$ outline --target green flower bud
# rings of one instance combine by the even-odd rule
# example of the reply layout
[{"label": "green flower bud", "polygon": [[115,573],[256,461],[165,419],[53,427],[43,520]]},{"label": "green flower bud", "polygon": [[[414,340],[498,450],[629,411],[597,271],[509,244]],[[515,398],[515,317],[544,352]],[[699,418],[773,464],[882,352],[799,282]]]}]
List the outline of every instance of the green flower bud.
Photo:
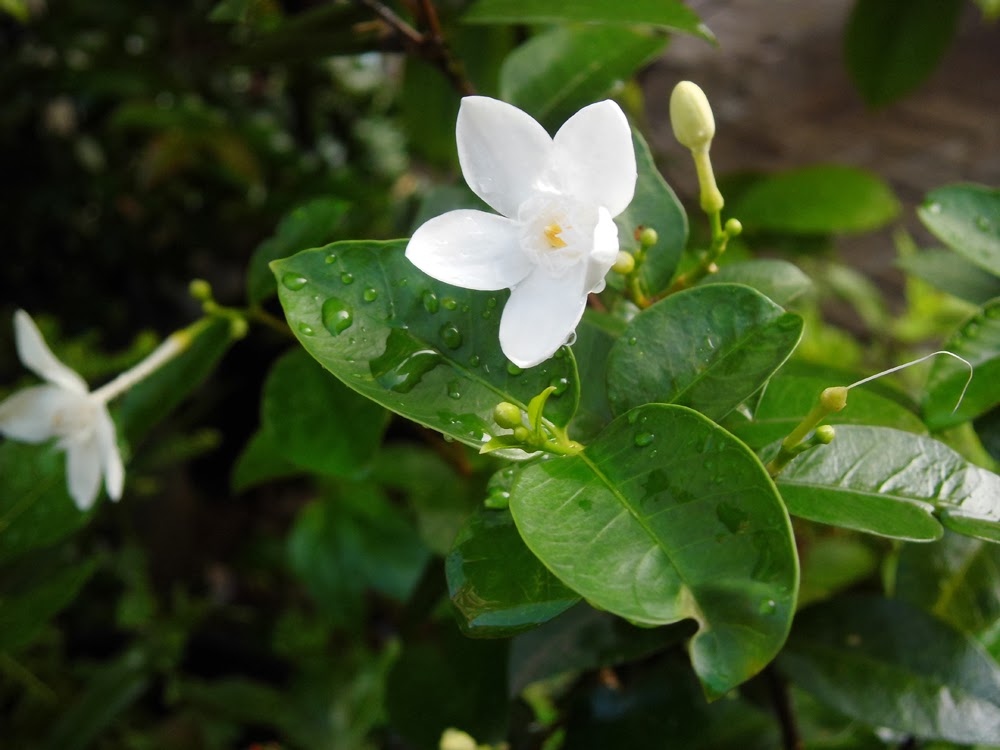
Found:
[{"label": "green flower bud", "polygon": [[522,412],[520,408],[513,404],[508,402],[499,402],[494,409],[493,416],[495,422],[501,427],[507,429],[512,429],[522,426]]},{"label": "green flower bud", "polygon": [[827,445],[831,443],[835,436],[835,429],[829,425],[822,425],[817,427],[814,434],[815,442]]},{"label": "green flower bud", "polygon": [[726,221],[724,229],[727,234],[731,237],[735,237],[741,235],[743,228],[741,222],[735,218],[731,218]]},{"label": "green flower bud", "polygon": [[638,240],[643,248],[650,248],[658,242],[658,234],[655,229],[648,227],[643,227],[639,233]]},{"label": "green flower bud", "polygon": [[617,255],[616,260],[611,270],[619,274],[626,275],[632,272],[635,267],[635,260],[633,256],[626,251],[619,251]]},{"label": "green flower bud", "polygon": [[193,298],[203,302],[210,300],[212,297],[212,289],[210,283],[203,279],[193,279],[189,284],[189,293]]},{"label": "green flower bud", "polygon": [[838,412],[844,409],[847,405],[848,387],[830,387],[824,390],[820,395],[820,403],[828,412]]},{"label": "green flower bud", "polygon": [[533,436],[531,430],[530,430],[522,425],[519,425],[513,428],[513,436],[522,444],[531,444]]},{"label": "green flower bud", "polygon": [[683,145],[692,150],[707,150],[715,134],[715,123],[713,114],[706,95],[699,86],[689,81],[682,81],[675,86],[670,98],[670,119],[676,139]]}]

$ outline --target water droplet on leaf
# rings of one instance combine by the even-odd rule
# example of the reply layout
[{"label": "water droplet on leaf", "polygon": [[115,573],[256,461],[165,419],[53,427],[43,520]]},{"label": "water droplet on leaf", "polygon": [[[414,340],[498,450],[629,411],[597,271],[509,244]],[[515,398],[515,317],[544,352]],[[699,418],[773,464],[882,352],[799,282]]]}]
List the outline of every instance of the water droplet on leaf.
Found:
[{"label": "water droplet on leaf", "polygon": [[439,311],[439,301],[437,295],[430,291],[425,291],[422,296],[422,302],[426,311],[433,314]]},{"label": "water droplet on leaf", "polygon": [[513,376],[517,376],[523,373],[523,369],[511,362],[509,362],[506,368],[509,375]]},{"label": "water droplet on leaf", "polygon": [[353,275],[349,272],[345,272],[341,274],[340,280],[343,284],[348,285],[353,283],[354,279]]},{"label": "water droplet on leaf", "polygon": [[353,325],[353,314],[343,301],[335,297],[331,297],[325,301],[322,307],[321,312],[322,321],[324,326],[335,337]]},{"label": "water droplet on leaf", "polygon": [[448,396],[452,399],[457,400],[461,398],[461,393],[460,389],[461,383],[457,380],[451,380],[448,385]]},{"label": "water droplet on leaf", "polygon": [[301,334],[309,336],[314,335],[315,332],[313,328],[307,324],[303,323],[299,323],[297,327]]},{"label": "water droplet on leaf", "polygon": [[635,434],[634,442],[637,447],[645,447],[650,445],[654,441],[655,437],[652,433],[646,432]]},{"label": "water droplet on leaf", "polygon": [[457,301],[454,298],[446,297],[441,300],[441,304],[446,310],[453,311],[457,309],[458,305]]},{"label": "water droplet on leaf", "polygon": [[452,349],[457,349],[461,346],[463,339],[462,334],[454,324],[448,323],[441,327],[439,334],[445,345]]},{"label": "water droplet on leaf", "polygon": [[366,302],[371,302],[375,301],[378,297],[378,292],[375,288],[371,287],[366,287],[363,292],[363,300]]},{"label": "water droplet on leaf", "polygon": [[288,289],[292,291],[299,291],[308,283],[307,279],[299,274],[289,272],[284,274],[282,277],[282,284]]}]

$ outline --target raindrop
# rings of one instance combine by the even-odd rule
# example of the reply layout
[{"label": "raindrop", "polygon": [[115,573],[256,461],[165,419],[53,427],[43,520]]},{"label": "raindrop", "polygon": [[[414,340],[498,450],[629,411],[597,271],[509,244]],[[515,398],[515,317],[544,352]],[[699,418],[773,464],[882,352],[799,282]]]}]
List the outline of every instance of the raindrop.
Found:
[{"label": "raindrop", "polygon": [[299,323],[297,327],[301,334],[309,336],[314,335],[315,331],[312,327],[307,324],[303,323]]},{"label": "raindrop", "polygon": [[489,320],[492,316],[492,311],[488,309],[483,311],[481,315],[484,320]]},{"label": "raindrop", "polygon": [[569,385],[569,380],[563,376],[559,378],[554,378],[550,381],[549,385],[555,388],[552,396],[558,396],[563,394],[567,389]]},{"label": "raindrop", "polygon": [[511,362],[509,362],[506,368],[509,375],[513,376],[517,376],[523,373],[523,369]]},{"label": "raindrop", "polygon": [[627,339],[627,344],[630,346],[635,346],[637,343],[637,338],[633,336]]},{"label": "raindrop", "polygon": [[446,345],[451,349],[457,349],[461,346],[463,339],[462,334],[455,325],[450,322],[441,327],[439,334]]},{"label": "raindrop", "polygon": [[433,349],[421,348],[419,344],[405,329],[392,329],[386,343],[386,349],[383,354],[369,363],[371,373],[378,383],[385,388],[402,393],[407,393],[420,383],[423,376],[443,361],[441,355]]},{"label": "raindrop", "polygon": [[462,304],[461,309],[462,313],[469,313],[471,309],[470,305],[466,303],[467,304]]},{"label": "raindrop", "polygon": [[497,305],[497,299],[494,297],[489,297],[487,300],[487,307],[491,309],[495,308]]},{"label": "raindrop", "polygon": [[299,291],[308,283],[306,278],[298,274],[289,272],[284,274],[282,277],[282,284],[288,289],[292,291]]},{"label": "raindrop", "polygon": [[353,275],[348,272],[343,272],[340,277],[341,282],[346,285],[353,283],[354,279]]},{"label": "raindrop", "polygon": [[453,298],[449,297],[445,297],[441,300],[441,304],[446,310],[453,311],[457,309],[458,305],[457,301]]},{"label": "raindrop", "polygon": [[372,302],[376,300],[378,296],[378,291],[373,287],[366,287],[363,292],[363,300],[366,302]]},{"label": "raindrop", "polygon": [[337,336],[351,326],[353,322],[353,314],[343,301],[335,297],[331,297],[324,302],[321,310],[321,314],[323,325],[332,335]]},{"label": "raindrop", "polygon": [[775,613],[777,609],[777,604],[775,600],[771,599],[766,599],[761,601],[758,610],[759,614],[766,615],[770,615]]},{"label": "raindrop", "polygon": [[329,253],[325,259],[326,264],[331,264],[335,262],[337,259],[337,257],[335,253]]},{"label": "raindrop", "polygon": [[655,436],[652,433],[646,432],[635,434],[634,442],[637,447],[645,447],[650,445],[653,441]]},{"label": "raindrop", "polygon": [[456,400],[461,398],[460,386],[462,386],[458,380],[453,380],[448,383],[448,394],[449,398]]},{"label": "raindrop", "polygon": [[437,295],[430,291],[425,291],[422,296],[422,302],[426,311],[433,314],[439,311],[439,301]]},{"label": "raindrop", "polygon": [[481,361],[479,356],[474,354],[474,355],[470,356],[469,361],[468,359],[469,366],[474,367],[478,367]]},{"label": "raindrop", "polygon": [[564,343],[565,346],[572,346],[575,344],[577,337],[576,331],[574,329],[569,335]]}]

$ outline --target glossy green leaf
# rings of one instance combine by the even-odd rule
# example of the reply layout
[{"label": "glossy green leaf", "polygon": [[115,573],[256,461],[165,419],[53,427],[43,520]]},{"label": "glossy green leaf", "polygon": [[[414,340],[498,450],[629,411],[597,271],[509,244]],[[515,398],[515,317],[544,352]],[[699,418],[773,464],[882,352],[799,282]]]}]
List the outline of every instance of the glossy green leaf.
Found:
[{"label": "glossy green leaf", "polygon": [[945,249],[929,249],[904,258],[898,258],[897,265],[905,272],[922,280],[947,293],[980,306],[989,300],[1000,296],[1000,278],[982,269],[951,250]]},{"label": "glossy green leaf", "polygon": [[904,546],[899,556],[895,579],[895,596],[917,606],[958,629],[985,641],[987,646],[995,645],[1000,636],[1000,545],[961,536],[957,534],[947,533],[935,544]]},{"label": "glossy green leaf", "polygon": [[508,511],[484,509],[473,515],[459,534],[446,561],[446,574],[452,603],[460,614],[459,621],[467,635],[475,637],[504,637],[544,623],[577,603],[580,597],[565,586],[545,568],[524,544]]},{"label": "glossy green leaf", "polygon": [[955,425],[984,414],[1000,403],[1000,298],[988,302],[943,343],[942,348],[967,360],[973,367],[972,379],[960,404],[959,399],[969,377],[969,367],[951,357],[941,356],[935,358],[926,385],[923,405],[924,417],[928,425],[935,430]]},{"label": "glossy green leaf", "polygon": [[756,457],[743,444],[696,412],[679,406],[648,405],[617,419],[579,455],[539,462],[522,470],[512,489],[510,506],[525,543],[558,577],[596,606],[643,625],[661,625],[693,617],[701,627],[689,644],[692,661],[708,695],[719,696],[761,670],[783,644],[793,611],[799,571],[787,515],[772,483]]},{"label": "glossy green leaf", "polygon": [[974,641],[943,622],[899,600],[887,600],[874,597],[847,597],[800,612],[787,646],[779,658],[779,666],[798,685],[838,711],[865,723],[927,738],[943,739],[966,744],[993,744],[1000,735],[1000,667]]},{"label": "glossy green leaf", "polygon": [[865,101],[872,106],[886,105],[912,91],[926,79],[938,64],[954,35],[963,4],[960,0],[856,0],[845,30],[845,55],[848,71]]},{"label": "glossy green leaf", "polygon": [[481,446],[484,434],[498,430],[491,417],[496,403],[507,400],[526,409],[528,401],[552,383],[564,391],[548,400],[545,416],[564,425],[575,411],[579,392],[574,361],[562,350],[546,363],[523,371],[509,363],[499,349],[499,320],[507,293],[476,292],[446,285],[421,274],[404,256],[405,241],[337,243],[274,263],[272,267],[281,284],[279,294],[291,327],[308,352],[350,387],[391,410],[477,448]]},{"label": "glossy green leaf", "polygon": [[666,288],[672,278],[688,240],[688,222],[686,212],[673,191],[660,174],[648,145],[638,130],[633,128],[633,141],[636,157],[638,174],[634,197],[626,210],[615,219],[619,232],[620,245],[623,250],[634,250],[638,245],[635,235],[640,228],[649,227],[657,231],[657,242],[646,250],[646,259],[639,272],[640,280],[647,293],[655,294]]},{"label": "glossy green leaf", "polygon": [[1000,276],[1000,190],[972,184],[960,184],[940,188],[929,193],[925,201],[918,209],[918,215],[927,228],[945,244],[971,262],[995,275]]},{"label": "glossy green leaf", "polygon": [[369,587],[401,602],[407,598],[416,584],[429,557],[428,552],[408,522],[375,485],[344,483],[335,492],[304,507],[297,518],[288,541],[288,553],[291,566],[321,609],[335,622],[348,623],[361,612],[363,592]]},{"label": "glossy green leaf", "polygon": [[612,418],[607,394],[606,375],[608,356],[613,345],[625,327],[625,322],[588,307],[577,330],[577,338],[572,347],[579,370],[581,387],[580,406],[570,426],[570,433],[575,439],[584,442],[597,434]]},{"label": "glossy green leaf", "polygon": [[[566,747],[575,750],[635,749],[657,747],[691,750],[719,750],[724,747],[745,750],[772,750],[781,746],[778,726],[773,714],[736,694],[708,704],[698,693],[694,682],[678,659],[668,659],[645,667],[619,686],[598,683],[582,694],[573,706],[567,722]],[[663,738],[664,743],[654,742],[651,738]]]},{"label": "glossy green leaf", "polygon": [[636,660],[681,642],[692,635],[696,628],[693,621],[655,628],[637,627],[624,620],[581,603],[554,619],[512,640],[509,661],[510,693],[512,697],[519,695],[529,684],[571,671],[588,671]]},{"label": "glossy green leaf", "polygon": [[463,17],[463,21],[469,23],[500,24],[520,24],[586,22],[625,25],[649,25],[691,34],[713,42],[714,36],[689,7],[679,0],[635,0],[624,5],[613,0],[553,0],[542,3],[526,3],[515,0],[478,0]]},{"label": "glossy green leaf", "polygon": [[526,111],[551,130],[557,127],[583,106],[604,98],[639,69],[658,55],[667,43],[666,37],[643,30],[617,26],[581,26],[577,27],[557,27],[538,34],[513,51],[503,63],[500,75],[500,97]]},{"label": "glossy green leaf", "polygon": [[788,313],[755,290],[740,285],[718,284],[699,287],[669,296],[636,316],[612,348],[608,366],[608,392],[613,411],[617,414],[644,403],[674,403],[691,407],[714,419],[721,418],[761,387],[789,356],[801,337],[802,319],[794,313]]},{"label": "glossy green leaf", "polygon": [[247,298],[252,305],[258,304],[276,294],[274,277],[268,266],[272,261],[287,257],[305,249],[322,246],[334,240],[348,212],[349,204],[339,198],[325,197],[315,199],[296,207],[282,218],[273,236],[262,242],[253,252],[247,270]]},{"label": "glossy green leaf", "polygon": [[970,464],[951,448],[931,438],[881,427],[840,425],[833,443],[809,451],[793,460],[776,479],[790,513],[815,521],[886,536],[915,541],[933,541],[943,534],[935,512],[944,524],[969,535],[1000,539],[1000,477]]},{"label": "glossy green leaf", "polygon": [[[753,421],[728,420],[725,427],[755,450],[782,439],[794,429],[818,402],[819,395],[825,388],[846,383],[819,375],[785,375],[783,369],[767,383],[753,412]],[[851,391],[846,408],[830,415],[826,421],[832,425],[851,424],[891,427],[910,432],[926,434],[927,429],[914,412],[895,401],[861,386]]]},{"label": "glossy green leaf", "polygon": [[85,525],[95,512],[80,513],[67,492],[65,473],[65,453],[56,449],[53,445],[27,445],[7,440],[0,444],[0,556],[0,562],[9,561],[35,548],[51,545]]},{"label": "glossy green leaf", "polygon": [[701,285],[724,283],[740,284],[754,288],[780,306],[785,307],[793,304],[812,291],[813,283],[798,267],[786,261],[775,259],[759,259],[728,264],[721,267],[717,272],[702,279]]},{"label": "glossy green leaf", "polygon": [[0,653],[12,652],[29,643],[52,618],[72,601],[96,569],[97,561],[93,559],[69,565],[62,561],[49,560],[32,556],[0,570]]},{"label": "glossy green leaf", "polygon": [[232,489],[238,493],[255,486],[272,480],[296,475],[305,471],[292,461],[286,458],[281,445],[270,431],[258,430],[247,443],[234,465],[231,480]]},{"label": "glossy green leaf", "polygon": [[892,221],[899,212],[899,205],[889,186],[876,176],[857,168],[839,165],[827,165],[802,168],[768,176],[756,182],[738,197],[732,207],[732,215],[738,218],[748,230],[805,234],[856,233],[874,230]]},{"label": "glossy green leaf", "polygon": [[221,317],[207,320],[204,327],[197,332],[189,347],[123,394],[111,408],[119,427],[119,438],[133,444],[141,440],[149,430],[175,410],[180,403],[200,387],[214,370],[235,339],[230,320]]},{"label": "glossy green leaf", "polygon": [[318,365],[304,350],[297,348],[284,355],[274,363],[265,384],[261,405],[263,431],[273,436],[273,445],[284,459],[301,468],[333,476],[356,476],[372,458],[380,443],[386,424],[387,413],[376,404],[352,391]]}]

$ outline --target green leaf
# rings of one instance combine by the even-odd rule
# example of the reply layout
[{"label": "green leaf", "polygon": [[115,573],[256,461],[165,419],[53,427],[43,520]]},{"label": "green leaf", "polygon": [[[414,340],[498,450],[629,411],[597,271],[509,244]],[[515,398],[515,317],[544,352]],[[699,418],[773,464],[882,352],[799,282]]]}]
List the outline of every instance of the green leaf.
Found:
[{"label": "green leaf", "polygon": [[237,62],[261,65],[274,63],[309,62],[336,55],[353,55],[379,50],[383,41],[381,24],[373,23],[376,17],[372,11],[358,4],[333,2],[317,6],[288,18],[276,29],[254,36],[247,45],[233,56]]},{"label": "green leaf", "polygon": [[798,605],[800,609],[812,603],[825,599],[869,577],[878,570],[879,560],[870,547],[861,541],[849,536],[827,536],[814,539],[808,545],[800,544],[801,585],[799,590]]},{"label": "green leaf", "polygon": [[380,443],[386,424],[387,413],[372,401],[360,397],[323,369],[302,349],[297,348],[284,355],[274,363],[266,381],[261,404],[262,416],[262,431],[273,436],[273,446],[285,460],[301,468],[332,476],[350,477],[358,475],[372,458]]},{"label": "green leaf", "polygon": [[579,370],[581,389],[580,406],[570,426],[570,432],[576,440],[585,442],[598,433],[612,418],[607,394],[606,371],[609,352],[626,325],[623,321],[588,307],[577,330],[577,338],[572,347]]},{"label": "green leaf", "polygon": [[209,15],[209,20],[215,22],[225,22],[246,24],[258,29],[270,29],[278,27],[282,22],[283,14],[280,4],[275,0],[221,0],[212,9]]},{"label": "green leaf", "polygon": [[786,312],[755,290],[740,285],[719,284],[699,287],[671,295],[635,316],[611,350],[608,367],[608,392],[613,411],[619,414],[635,406],[647,403],[674,403],[691,407],[714,419],[720,419],[763,385],[790,355],[801,337],[802,319],[796,314]]},{"label": "green leaf", "polygon": [[947,532],[942,539],[931,545],[904,545],[899,556],[895,579],[895,596],[917,606],[961,631],[987,641],[986,646],[995,645],[1000,637],[1000,549],[998,545]]},{"label": "green leaf", "polygon": [[408,522],[374,484],[342,484],[339,491],[305,506],[298,516],[288,541],[288,552],[291,566],[320,607],[334,622],[348,623],[361,612],[363,591],[371,588],[399,601],[406,600],[416,584],[429,557],[428,552]]},{"label": "green leaf", "polygon": [[509,363],[499,349],[499,321],[506,293],[476,292],[446,285],[421,274],[404,256],[405,241],[386,242],[344,242],[298,254],[271,266],[281,283],[279,295],[289,321],[306,350],[347,385],[389,409],[479,449],[485,433],[497,432],[491,416],[498,401],[508,401],[526,409],[529,400],[551,384],[566,389],[548,400],[546,417],[564,426],[575,411],[579,393],[574,361],[561,350],[546,363],[523,371]]},{"label": "green leaf", "polygon": [[[752,421],[738,422],[734,419],[728,421],[724,426],[754,449],[760,449],[783,438],[792,432],[817,403],[820,393],[827,387],[844,384],[840,381],[819,375],[785,375],[783,369],[766,384],[754,411]],[[914,433],[926,434],[927,430],[923,423],[913,412],[897,402],[864,387],[851,390],[846,408],[829,416],[825,422],[833,425],[850,424],[892,427]]]},{"label": "green leaf", "polygon": [[512,639],[509,662],[510,697],[518,696],[529,684],[570,671],[588,671],[636,660],[686,640],[695,630],[694,623],[688,622],[655,628],[636,627],[622,619],[580,603],[554,619]]},{"label": "green leaf", "polygon": [[233,328],[230,320],[219,317],[204,320],[193,325],[200,326],[189,347],[126,392],[117,402],[117,408],[113,410],[120,428],[120,437],[133,445],[141,440],[151,428],[169,415],[175,408],[207,379],[234,341]]},{"label": "green leaf", "polygon": [[961,184],[944,187],[930,192],[922,206],[917,209],[918,216],[928,229],[945,244],[968,260],[996,276],[1000,276],[1000,190],[972,184]]},{"label": "green leaf", "polygon": [[281,445],[270,431],[259,430],[250,439],[235,463],[231,478],[231,485],[234,492],[239,493],[257,485],[276,479],[292,476],[300,473],[304,470],[285,457]]},{"label": "green leaf", "polygon": [[6,13],[23,24],[28,22],[29,18],[29,14],[28,7],[25,0],[0,0],[0,12]]},{"label": "green leaf", "polygon": [[545,568],[524,544],[509,512],[483,509],[471,517],[456,539],[451,552],[446,559],[446,572],[451,601],[460,614],[459,622],[466,634],[475,637],[505,637],[546,622],[578,602],[579,596],[566,587]]},{"label": "green leaf", "polygon": [[985,271],[951,250],[945,249],[929,249],[897,260],[897,265],[905,272],[920,279],[949,294],[980,306],[989,300],[1000,296],[1000,278]]},{"label": "green leaf", "polygon": [[984,450],[995,461],[1000,462],[1000,407],[992,409],[975,420],[974,425],[975,434],[979,439]]},{"label": "green leaf", "polygon": [[747,230],[808,234],[868,232],[883,226],[893,220],[899,212],[899,205],[889,186],[880,179],[866,171],[841,165],[807,167],[765,177],[751,185],[733,204],[732,215],[738,217]]},{"label": "green leaf", "polygon": [[1000,297],[985,304],[951,336],[943,343],[942,348],[967,360],[973,367],[972,379],[959,405],[959,398],[969,378],[969,367],[951,357],[941,356],[935,358],[928,378],[923,406],[924,418],[933,431],[955,425],[984,414],[1000,403]]},{"label": "green leaf", "polygon": [[580,27],[558,27],[538,34],[513,51],[502,64],[500,75],[500,98],[525,110],[548,128],[553,129],[562,123],[583,106],[604,98],[618,86],[661,52],[668,40],[663,36],[637,29],[611,26],[584,26]]},{"label": "green leaf", "polygon": [[988,21],[994,21],[998,18],[1000,18],[1000,0],[975,0],[982,12],[984,19]]},{"label": "green leaf", "polygon": [[52,618],[72,601],[97,568],[95,559],[68,565],[61,560],[54,563],[44,558],[32,557],[0,570],[0,653],[12,652],[29,643]]},{"label": "green leaf", "polygon": [[96,670],[83,690],[68,707],[61,711],[58,717],[53,717],[52,726],[46,740],[41,746],[45,750],[85,750],[143,695],[150,685],[153,673],[153,668],[147,655],[137,649],[131,649],[115,659],[102,665]]},{"label": "green leaf", "polygon": [[953,38],[963,4],[960,0],[857,0],[848,20],[844,38],[847,68],[861,95],[870,106],[880,106],[890,103],[917,88],[934,70]]},{"label": "green leaf", "polygon": [[26,445],[7,440],[0,445],[0,562],[9,561],[34,548],[52,545],[85,525],[95,512],[81,513],[71,499],[66,488],[65,467],[65,452],[56,449],[54,445]]},{"label": "green leaf", "polygon": [[793,460],[776,479],[790,513],[810,520],[911,541],[933,541],[941,536],[942,530],[934,515],[935,511],[946,526],[969,535],[1000,539],[1000,477],[970,464],[951,448],[931,438],[881,427],[843,425],[837,427],[837,435],[833,443],[809,451]]},{"label": "green leaf", "polygon": [[581,455],[534,463],[522,470],[512,489],[510,504],[517,526],[530,549],[562,580],[596,606],[643,625],[661,625],[693,617],[701,627],[689,644],[694,667],[708,695],[716,698],[761,670],[780,648],[790,626],[798,580],[798,568],[788,519],[774,486],[758,460],[744,445],[698,413],[678,406],[648,405],[615,420]]},{"label": "green leaf", "polygon": [[338,198],[325,197],[315,199],[296,207],[283,217],[273,236],[261,243],[253,252],[247,270],[247,298],[251,305],[258,305],[276,293],[275,281],[268,265],[273,261],[290,256],[302,250],[325,245],[334,240],[346,217],[350,204]]},{"label": "green leaf", "polygon": [[652,294],[658,293],[668,286],[688,241],[688,222],[686,212],[673,191],[660,174],[648,145],[637,129],[633,128],[632,133],[638,173],[634,197],[626,210],[615,219],[622,249],[630,250],[636,247],[635,235],[640,228],[647,227],[655,229],[657,233],[657,242],[646,250],[646,259],[639,272],[640,279],[645,289]]},{"label": "green leaf", "polygon": [[813,290],[812,280],[796,266],[786,261],[775,259],[759,259],[728,264],[721,267],[717,272],[706,277],[701,281],[700,285],[725,283],[745,285],[755,289],[783,308],[791,305]]},{"label": "green leaf", "polygon": [[944,623],[903,602],[872,597],[847,597],[800,612],[787,646],[779,659],[779,666],[799,686],[842,713],[869,724],[923,737],[948,740],[965,744],[993,744],[1000,735],[1000,667],[973,640]]},{"label": "green leaf", "polygon": [[625,25],[650,25],[694,35],[714,43],[714,36],[693,11],[679,0],[633,0],[626,4],[609,0],[550,0],[544,3],[526,3],[515,0],[478,0],[462,18],[467,23],[500,24],[533,24],[579,22]]}]

